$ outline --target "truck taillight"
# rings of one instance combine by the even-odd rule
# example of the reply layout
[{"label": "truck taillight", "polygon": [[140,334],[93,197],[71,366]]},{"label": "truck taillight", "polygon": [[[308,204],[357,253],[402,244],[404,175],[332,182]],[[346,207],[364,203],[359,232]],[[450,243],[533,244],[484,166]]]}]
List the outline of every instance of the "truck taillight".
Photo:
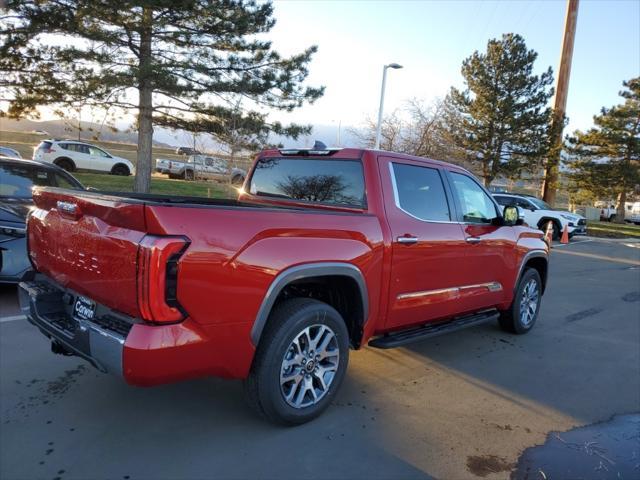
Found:
[{"label": "truck taillight", "polygon": [[154,322],[177,322],[183,320],[186,315],[184,310],[177,300],[177,285],[179,266],[179,259],[189,244],[189,240],[185,237],[147,235],[141,240],[138,251],[137,276],[138,306],[143,319]]}]

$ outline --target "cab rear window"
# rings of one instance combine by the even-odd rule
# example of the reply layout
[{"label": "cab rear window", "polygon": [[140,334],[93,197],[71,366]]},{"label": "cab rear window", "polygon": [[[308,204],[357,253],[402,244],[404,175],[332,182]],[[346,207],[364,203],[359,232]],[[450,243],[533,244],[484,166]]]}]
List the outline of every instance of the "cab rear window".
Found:
[{"label": "cab rear window", "polygon": [[366,203],[363,170],[361,162],[357,160],[291,158],[267,158],[258,160],[250,182],[250,191],[251,195],[275,197],[313,203],[362,208],[366,208]]}]

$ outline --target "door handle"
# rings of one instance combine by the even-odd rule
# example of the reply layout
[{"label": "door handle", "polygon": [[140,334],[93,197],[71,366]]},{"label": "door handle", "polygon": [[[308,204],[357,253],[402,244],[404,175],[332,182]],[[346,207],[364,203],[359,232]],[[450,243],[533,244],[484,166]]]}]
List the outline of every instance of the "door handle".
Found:
[{"label": "door handle", "polygon": [[477,237],[468,237],[467,239],[466,237],[466,242],[472,244],[477,244],[481,242],[481,238]]},{"label": "door handle", "polygon": [[397,237],[397,242],[403,244],[414,244],[418,242],[418,237],[412,236],[400,236],[402,237]]}]

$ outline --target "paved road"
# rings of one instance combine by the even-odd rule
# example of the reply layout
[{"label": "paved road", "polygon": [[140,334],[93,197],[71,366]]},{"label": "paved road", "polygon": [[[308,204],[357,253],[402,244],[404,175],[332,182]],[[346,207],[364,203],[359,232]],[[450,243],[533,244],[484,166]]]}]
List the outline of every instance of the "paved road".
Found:
[{"label": "paved road", "polygon": [[[612,415],[640,412],[640,249],[617,242],[577,242],[554,249],[549,285],[538,325],[529,335],[515,337],[502,332],[492,324],[394,350],[367,349],[353,353],[347,379],[334,405],[318,420],[297,428],[276,428],[253,417],[243,404],[241,382],[207,379],[147,389],[130,387],[75,358],[51,355],[47,340],[22,319],[0,322],[0,479],[37,478],[51,479],[272,478],[507,478],[523,449],[544,442],[546,434],[609,419]],[[12,289],[0,292],[0,318],[18,314]]]}]

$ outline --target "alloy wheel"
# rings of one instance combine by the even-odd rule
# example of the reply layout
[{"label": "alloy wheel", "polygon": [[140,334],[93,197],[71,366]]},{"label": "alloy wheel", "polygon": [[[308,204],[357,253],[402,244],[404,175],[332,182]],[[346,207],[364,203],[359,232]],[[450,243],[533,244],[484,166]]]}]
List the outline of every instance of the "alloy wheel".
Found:
[{"label": "alloy wheel", "polygon": [[305,328],[292,341],[283,358],[280,371],[280,381],[281,391],[286,403],[297,409],[304,408],[318,403],[328,392],[337,371],[340,359],[337,337],[332,329],[325,325],[317,324]]},{"label": "alloy wheel", "polygon": [[535,317],[538,306],[539,294],[538,282],[532,278],[524,286],[520,302],[520,317],[522,325],[526,327],[532,323]]}]

